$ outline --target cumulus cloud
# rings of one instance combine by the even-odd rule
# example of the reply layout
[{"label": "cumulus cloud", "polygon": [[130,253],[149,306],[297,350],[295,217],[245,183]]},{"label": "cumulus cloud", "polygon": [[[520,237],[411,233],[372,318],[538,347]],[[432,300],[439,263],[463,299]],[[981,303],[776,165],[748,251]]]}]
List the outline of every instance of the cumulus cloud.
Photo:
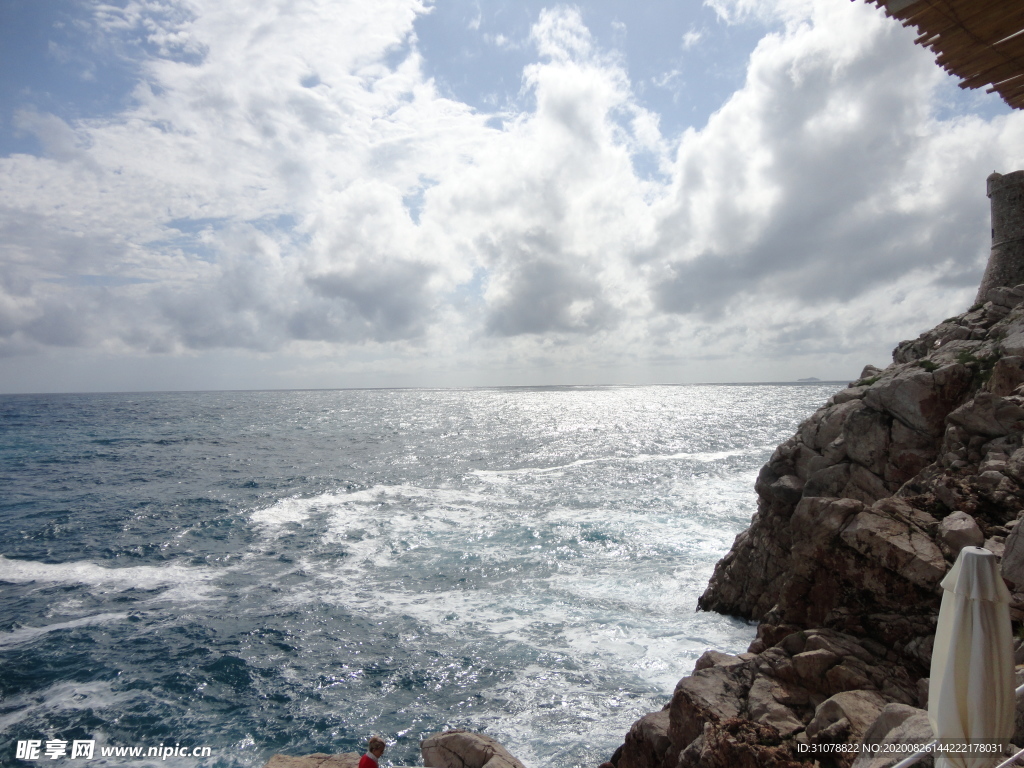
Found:
[{"label": "cumulus cloud", "polygon": [[94,5],[93,32],[135,64],[138,79],[128,107],[105,117],[69,122],[25,104],[15,128],[37,139],[42,152],[0,157],[0,354],[26,356],[40,350],[79,347],[116,355],[172,355],[230,348],[261,354],[313,354],[371,367],[383,378],[424,364],[495,371],[562,368],[615,378],[608,361],[657,381],[665,370],[697,378],[771,378],[778,366],[814,357],[851,371],[905,334],[922,329],[970,298],[987,254],[986,173],[1018,167],[1024,130],[1020,115],[940,117],[945,77],[909,33],[866,4],[815,0],[712,0],[721,22],[770,25],[748,61],[746,81],[706,123],[674,139],[661,134],[658,115],[641,105],[620,54],[599,48],[577,9],[557,5],[539,13],[529,37],[535,59],[523,70],[519,109],[486,115],[441,94],[423,73],[414,24],[430,8],[420,0],[272,1],[255,10],[242,0],[134,0],[121,6]]},{"label": "cumulus cloud", "polygon": [[[1021,137],[1022,124],[1016,115],[986,123],[978,119],[943,121],[935,118],[933,97],[945,75],[908,43],[906,32],[860,4],[814,3],[801,23],[764,38],[751,56],[747,81],[701,132],[685,135],[678,152],[675,195],[661,215],[658,244],[649,253],[652,290],[662,310],[720,317],[734,300],[798,299],[805,307],[848,301],[908,278],[969,288],[976,285],[986,244],[987,203],[982,192],[985,169],[1019,162],[1010,147]],[[750,4],[736,2],[724,13],[750,12]]]}]

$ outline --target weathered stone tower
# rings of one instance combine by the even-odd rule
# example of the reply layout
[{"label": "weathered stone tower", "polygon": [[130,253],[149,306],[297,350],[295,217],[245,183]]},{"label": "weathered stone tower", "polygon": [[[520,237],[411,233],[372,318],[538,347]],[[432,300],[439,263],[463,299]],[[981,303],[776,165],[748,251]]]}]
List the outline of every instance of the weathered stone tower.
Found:
[{"label": "weathered stone tower", "polygon": [[995,287],[1011,287],[1024,283],[1024,169],[1004,175],[994,172],[987,178],[987,194],[991,201],[992,238],[990,257],[976,299],[976,303],[983,302],[988,291]]}]

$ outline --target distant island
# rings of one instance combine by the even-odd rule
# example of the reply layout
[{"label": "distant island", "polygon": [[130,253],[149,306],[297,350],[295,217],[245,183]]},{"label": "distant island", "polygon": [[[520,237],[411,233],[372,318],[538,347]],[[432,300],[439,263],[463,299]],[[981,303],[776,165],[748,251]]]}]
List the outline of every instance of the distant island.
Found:
[{"label": "distant island", "polygon": [[799,383],[803,383],[818,382],[822,380],[815,377],[809,377],[807,378],[801,378],[796,381]]}]

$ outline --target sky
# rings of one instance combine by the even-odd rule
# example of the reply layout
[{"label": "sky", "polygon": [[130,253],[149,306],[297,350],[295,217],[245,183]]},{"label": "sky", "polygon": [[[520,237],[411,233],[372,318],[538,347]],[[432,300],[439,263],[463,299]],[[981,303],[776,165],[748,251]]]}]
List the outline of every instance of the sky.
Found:
[{"label": "sky", "polygon": [[589,0],[575,4],[501,0],[0,0],[0,393],[24,392],[695,383],[855,379],[866,364],[886,366],[897,344],[971,305],[990,249],[986,175],[1024,168],[1024,117],[993,94],[960,90],[909,30],[862,0]]}]

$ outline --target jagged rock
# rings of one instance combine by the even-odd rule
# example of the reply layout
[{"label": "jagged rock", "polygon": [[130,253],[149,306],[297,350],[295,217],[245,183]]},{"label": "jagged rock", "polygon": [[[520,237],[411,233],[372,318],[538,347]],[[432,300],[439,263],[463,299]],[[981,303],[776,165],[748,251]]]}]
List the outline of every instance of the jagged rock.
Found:
[{"label": "jagged rock", "polygon": [[752,682],[753,674],[750,663],[727,668],[713,667],[702,670],[680,680],[675,689],[669,706],[670,720],[669,738],[678,750],[688,745],[702,733],[706,723],[740,716],[744,709],[743,703]]},{"label": "jagged rock", "polygon": [[898,371],[890,378],[879,381],[866,393],[862,402],[877,411],[883,411],[890,414],[912,429],[935,436],[940,436],[944,433],[946,416],[961,400],[971,383],[972,377],[970,371],[962,364],[950,364],[930,373],[920,368],[908,367]]},{"label": "jagged rock", "polygon": [[850,478],[848,483],[842,490],[842,496],[859,500],[869,504],[875,501],[891,496],[895,488],[890,489],[881,478],[861,465],[855,463],[850,466]]},{"label": "jagged rock", "polygon": [[804,723],[796,716],[795,712],[780,701],[789,699],[806,704],[809,698],[806,690],[789,688],[785,684],[766,676],[758,676],[749,690],[747,700],[747,718],[755,722],[773,727],[780,735],[784,737],[804,728]]},{"label": "jagged rock", "polygon": [[[861,399],[869,387],[866,385],[858,385],[854,383],[847,388],[836,393],[831,399],[832,404],[841,404],[853,400]],[[863,379],[869,377],[861,377]]]},{"label": "jagged rock", "polygon": [[[805,729],[817,717],[816,738],[857,738],[866,728],[863,712],[868,704],[903,703],[916,700],[917,684],[904,667],[888,658],[892,652],[883,644],[827,629],[789,631],[783,626],[760,625],[758,643],[774,642],[759,653],[736,656],[712,652],[703,656],[702,668],[679,681],[668,708],[638,720],[631,728],[618,758],[618,768],[657,767],[697,764],[691,761],[711,759],[714,749],[728,749],[721,742],[724,724],[734,719],[773,734],[788,759]],[[854,690],[858,688],[856,696],[837,696]],[[821,502],[808,500],[805,506],[819,506]],[[822,710],[824,701],[832,703]]]},{"label": "jagged rock", "polygon": [[1017,448],[1010,456],[1005,465],[1004,473],[1018,482],[1024,482],[1024,448]]},{"label": "jagged rock", "polygon": [[1017,387],[1024,383],[1024,356],[1005,356],[995,362],[990,378],[985,387],[988,391],[997,396],[1004,396],[1013,394]]},{"label": "jagged rock", "polygon": [[949,414],[948,419],[950,423],[961,426],[970,433],[993,438],[1007,435],[1011,431],[1020,432],[1024,424],[1024,410],[1019,404],[1008,398],[982,391],[977,393],[975,397]]},{"label": "jagged rock", "polygon": [[938,583],[946,572],[946,565],[941,552],[928,535],[902,521],[884,513],[879,509],[872,507],[861,511],[839,536],[844,542],[871,559],[882,564],[918,586],[929,588]]},{"label": "jagged rock", "polygon": [[687,747],[672,768],[806,768],[806,764],[796,761],[792,746],[784,744],[778,733],[771,727],[736,718],[725,720],[717,724],[708,724],[701,736]]},{"label": "jagged rock", "polygon": [[426,768],[526,768],[494,739],[484,734],[456,729],[449,731],[432,734],[420,742],[421,754]]},{"label": "jagged rock", "polygon": [[723,666],[727,667],[743,663],[744,660],[738,656],[724,653],[712,650],[707,650],[696,660],[694,671],[698,671],[704,669],[716,666]]},{"label": "jagged rock", "polygon": [[989,551],[1001,558],[1003,556],[1005,547],[1003,541],[1000,541],[998,537],[992,537],[986,540],[982,546]]},{"label": "jagged rock", "polygon": [[844,426],[844,438],[848,457],[876,475],[882,475],[888,459],[892,418],[871,408],[863,407],[851,413]]},{"label": "jagged rock", "polygon": [[[886,705],[864,735],[862,745],[877,745],[878,749],[862,749],[852,764],[852,768],[889,768],[915,751],[909,748],[928,744],[933,739],[933,735],[926,710],[896,703]],[[916,764],[920,766],[931,766],[932,758],[928,757]],[[905,746],[909,749],[895,749],[896,745]],[[890,751],[885,751],[885,745],[890,745]]]},{"label": "jagged rock", "polygon": [[992,288],[985,294],[984,299],[987,302],[992,302],[994,305],[1001,306],[1007,309],[1012,309],[1024,301],[1024,285],[1018,285],[1014,287],[1006,287],[1000,286]]},{"label": "jagged rock", "polygon": [[[1011,739],[1011,743],[1018,745],[1024,745],[1024,697],[1018,695],[1016,702],[1014,724],[1014,733]],[[1016,673],[1016,686],[1019,687],[1024,683],[1024,669],[1018,666]]]},{"label": "jagged rock", "polygon": [[350,753],[341,753],[332,755],[324,753],[315,753],[303,756],[288,756],[280,754],[273,755],[263,768],[357,768],[361,757],[360,753],[352,752]]},{"label": "jagged rock", "polygon": [[955,560],[962,548],[966,546],[981,547],[985,539],[982,531],[973,517],[962,511],[955,511],[943,519],[939,525],[939,537],[941,541],[948,549],[950,553],[950,559]]},{"label": "jagged rock", "polygon": [[1002,576],[1015,584],[1019,591],[1024,590],[1024,526],[1017,525],[1012,530],[1004,542],[1004,551],[1001,566]]},{"label": "jagged rock", "polygon": [[792,658],[792,664],[798,678],[807,681],[819,681],[824,679],[826,672],[838,663],[841,657],[830,651],[823,649],[817,649],[796,654]]},{"label": "jagged rock", "polygon": [[664,758],[671,746],[668,732],[669,728],[669,711],[661,710],[644,716],[634,723],[627,735],[616,768],[662,768]]},{"label": "jagged rock", "polygon": [[819,417],[817,426],[807,443],[813,448],[821,450],[840,437],[847,419],[855,412],[861,410],[864,406],[861,401],[855,399],[825,410]]},{"label": "jagged rock", "polygon": [[842,491],[846,489],[850,482],[851,472],[851,463],[843,462],[819,470],[809,477],[803,492],[803,496],[812,497],[835,497],[840,496]]},{"label": "jagged rock", "polygon": [[[811,741],[846,742],[858,743],[888,702],[882,695],[873,691],[855,690],[841,692],[831,697],[818,706],[813,718],[806,728],[806,734]],[[845,727],[828,729],[845,720]]]}]

